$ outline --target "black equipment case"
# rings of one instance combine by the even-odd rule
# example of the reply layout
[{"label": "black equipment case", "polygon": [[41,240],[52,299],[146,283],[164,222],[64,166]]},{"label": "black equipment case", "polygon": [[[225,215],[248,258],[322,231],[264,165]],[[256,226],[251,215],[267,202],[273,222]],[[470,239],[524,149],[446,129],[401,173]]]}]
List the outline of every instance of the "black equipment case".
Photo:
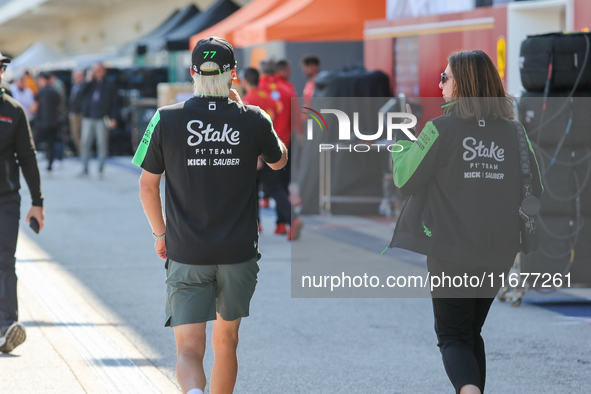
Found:
[{"label": "black equipment case", "polygon": [[552,71],[550,85],[550,90],[569,90],[573,88],[577,79],[581,75],[577,88],[591,90],[591,33],[551,33],[542,35],[529,36],[522,42],[520,54],[520,69],[522,84],[527,91],[544,91],[548,77],[550,65],[552,62]]}]

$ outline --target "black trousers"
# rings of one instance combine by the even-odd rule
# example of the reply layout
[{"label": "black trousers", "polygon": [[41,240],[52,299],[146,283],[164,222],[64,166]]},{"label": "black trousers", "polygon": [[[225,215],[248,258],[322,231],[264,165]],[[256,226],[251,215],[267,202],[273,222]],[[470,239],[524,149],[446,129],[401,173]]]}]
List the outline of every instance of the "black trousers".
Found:
[{"label": "black trousers", "polygon": [[[282,184],[285,190],[286,190],[289,196],[289,185],[291,181],[291,161],[288,161],[288,163],[282,170],[278,171],[280,175]],[[288,150],[288,157],[291,158],[291,147],[289,147]]]},{"label": "black trousers", "polygon": [[266,195],[274,199],[276,203],[277,219],[277,223],[284,223],[291,224],[292,219],[295,219],[295,214],[292,209],[291,204],[289,201],[289,195],[283,184],[281,171],[285,171],[284,169],[276,171],[272,169],[267,165],[265,164],[263,168],[260,172],[260,178],[262,182],[263,190]]},{"label": "black trousers", "polygon": [[484,393],[486,374],[486,366],[485,347],[481,331],[494,298],[432,298],[435,321],[435,330],[446,373],[458,394],[463,386],[470,384],[477,386]]},{"label": "black trousers", "polygon": [[50,171],[52,170],[52,165],[55,158],[55,149],[58,132],[58,127],[39,127],[36,132],[35,137],[35,144],[38,145],[43,142],[47,143],[45,151],[48,162],[47,170]]},{"label": "black trousers", "polygon": [[[479,387],[484,392],[486,376],[486,367],[485,346],[481,331],[496,294],[498,286],[483,288],[452,289],[448,290],[438,289],[432,293],[432,299],[436,334],[446,373],[458,394],[463,386],[471,384]],[[493,272],[496,279],[500,273],[506,274],[511,268],[513,261],[504,261],[494,266],[476,269],[469,264],[460,264],[443,261],[428,257],[427,262],[431,274],[440,275],[444,272],[451,276],[475,275],[481,277],[483,272]]]},{"label": "black trousers", "polygon": [[13,192],[0,197],[0,326],[4,326],[9,325],[18,320],[17,287],[17,279],[15,271],[15,254],[18,234],[18,230],[20,215],[20,196],[17,192]]}]

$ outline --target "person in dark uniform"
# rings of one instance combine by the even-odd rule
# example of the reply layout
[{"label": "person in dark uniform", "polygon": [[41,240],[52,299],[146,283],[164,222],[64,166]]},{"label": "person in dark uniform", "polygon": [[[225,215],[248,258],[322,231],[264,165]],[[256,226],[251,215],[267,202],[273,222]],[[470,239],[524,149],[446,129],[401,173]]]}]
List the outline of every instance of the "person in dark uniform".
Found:
[{"label": "person in dark uniform", "polygon": [[[291,142],[292,119],[291,112],[299,113],[299,109],[295,111],[292,107],[292,97],[297,97],[297,93],[287,85],[285,79],[281,76],[275,75],[276,67],[276,63],[270,59],[261,61],[260,66],[262,75],[259,80],[258,88],[268,93],[271,98],[277,102],[277,110],[274,124],[280,139],[284,142],[288,149],[288,155]],[[287,240],[298,240],[303,226],[303,221],[291,208],[291,204],[289,200],[289,192],[287,184],[289,170],[287,168],[278,173],[270,172],[264,168],[262,174],[262,178],[265,194],[274,198],[276,202],[277,222],[275,233],[281,235],[287,233]],[[289,231],[288,231],[285,224],[289,225]]]},{"label": "person in dark uniform", "polygon": [[84,70],[74,70],[72,73],[72,86],[68,101],[69,101],[69,122],[71,137],[75,147],[76,156],[81,154],[81,128],[82,124],[81,103],[81,94],[84,81]]},{"label": "person in dark uniform", "polygon": [[[446,101],[442,106],[444,115],[428,122],[415,141],[399,141],[393,156],[393,177],[402,194],[410,197],[397,223],[391,246],[407,249],[427,256],[427,264],[431,277],[480,277],[493,273],[496,282],[485,281],[480,287],[471,285],[456,287],[450,283],[433,289],[432,298],[436,333],[445,369],[457,393],[464,394],[482,393],[485,387],[486,371],[485,349],[481,331],[490,307],[501,284],[499,275],[506,275],[520,249],[519,210],[522,198],[522,186],[517,128],[512,120],[513,114],[512,100],[505,92],[502,81],[494,64],[483,51],[475,50],[454,53],[448,59],[449,63],[441,77],[439,86]],[[529,158],[532,175],[533,195],[539,197],[543,189],[535,156],[529,144]]]},{"label": "person in dark uniform", "polygon": [[35,125],[35,140],[36,144],[45,143],[46,147],[45,151],[48,162],[47,168],[47,172],[51,174],[53,162],[55,158],[55,147],[59,129],[59,116],[61,112],[61,106],[62,102],[59,94],[50,84],[50,75],[45,73],[41,73],[38,78],[39,90],[35,98],[34,113],[36,114]]},{"label": "person in dark uniform", "polygon": [[[253,105],[257,106],[266,112],[270,117],[273,122],[278,108],[277,102],[270,98],[268,93],[258,88],[259,78],[259,73],[257,69],[249,67],[241,71],[240,80],[244,93],[241,101],[246,105]],[[263,175],[266,165],[259,157],[257,176],[257,191],[261,189]],[[266,194],[263,198],[263,207],[268,207],[268,190],[264,184],[262,190]],[[257,216],[259,220],[258,228],[260,233],[263,230],[260,222],[260,211],[258,210],[259,204],[257,204]],[[273,197],[279,202],[288,201]],[[274,174],[274,170],[269,169]]]},{"label": "person in dark uniform", "polygon": [[[140,196],[156,240],[155,248],[159,257],[166,260],[167,274],[167,297],[165,326],[173,326],[177,349],[177,378],[184,393],[202,394],[206,384],[203,362],[206,340],[206,321],[214,321],[212,340],[215,359],[210,382],[210,392],[214,394],[232,393],[236,381],[238,332],[241,319],[249,315],[249,306],[257,281],[259,252],[258,247],[256,174],[259,155],[275,170],[283,168],[287,161],[287,150],[275,132],[269,115],[257,106],[243,105],[236,91],[230,89],[236,70],[233,47],[226,41],[216,36],[198,41],[193,51],[191,72],[194,80],[195,97],[181,103],[159,109],[150,123],[133,159],[133,163],[143,168],[140,180]],[[160,180],[166,171],[166,215],[161,211]]]},{"label": "person in dark uniform", "polygon": [[[19,224],[21,199],[18,190],[20,189],[19,166],[30,190],[32,200],[32,206],[27,215],[26,222],[34,218],[38,221],[40,230],[44,225],[43,197],[40,185],[40,176],[37,164],[35,146],[27,117],[23,108],[20,104],[1,89],[0,94],[0,352],[9,353],[26,339],[25,327],[18,320],[17,279],[15,272],[15,255]],[[4,72],[11,59],[0,54],[0,84]]]},{"label": "person in dark uniform", "polygon": [[303,107],[310,107],[312,99],[314,95],[315,87],[315,79],[320,71],[320,60],[319,56],[315,55],[305,55],[301,60],[300,64],[303,73],[307,79],[303,92],[304,103]]},{"label": "person in dark uniform", "polygon": [[115,84],[106,78],[107,70],[101,63],[96,63],[92,69],[92,80],[82,86],[80,94],[80,107],[82,116],[81,131],[81,157],[83,165],[82,176],[88,176],[90,153],[92,142],[96,140],[99,162],[99,178],[103,178],[105,162],[108,154],[109,136],[109,130],[114,129],[117,125],[117,92]]}]

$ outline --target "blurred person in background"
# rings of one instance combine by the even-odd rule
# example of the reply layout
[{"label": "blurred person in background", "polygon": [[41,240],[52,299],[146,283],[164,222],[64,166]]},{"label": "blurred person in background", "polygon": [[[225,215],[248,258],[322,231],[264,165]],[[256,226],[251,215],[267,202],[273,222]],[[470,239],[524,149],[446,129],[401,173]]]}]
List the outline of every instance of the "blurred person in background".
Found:
[{"label": "blurred person in background", "polygon": [[279,89],[282,94],[280,100],[283,104],[283,107],[287,109],[279,119],[277,127],[282,130],[282,136],[283,134],[288,141],[284,141],[289,149],[291,144],[292,131],[301,132],[301,126],[299,116],[295,118],[292,117],[292,113],[296,114],[300,114],[300,105],[298,100],[291,100],[293,99],[297,99],[298,95],[294,86],[289,80],[291,76],[291,68],[289,62],[284,59],[276,62],[274,66],[275,74],[275,80],[280,89]]},{"label": "blurred person in background", "polygon": [[291,97],[297,97],[297,93],[295,88],[293,84],[289,81],[291,77],[291,69],[290,65],[288,61],[284,59],[275,62],[275,74],[276,80],[278,84],[283,85],[289,89]]},{"label": "blurred person in background", "polygon": [[[291,160],[290,164],[285,170],[281,172],[282,184],[290,197],[290,202],[294,205],[294,201],[298,202],[299,198],[296,194],[290,193],[291,175],[291,167],[295,162],[296,154],[292,150],[292,139],[297,139],[302,135],[303,131],[301,119],[299,115],[302,113],[297,92],[293,84],[289,81],[291,77],[291,68],[290,64],[285,58],[276,62],[275,67],[275,75],[278,85],[285,87],[285,91],[289,93],[289,109],[286,114],[281,120],[283,123],[278,124],[278,128],[285,129],[289,136],[289,143],[285,143],[288,147],[288,153]],[[298,114],[295,116],[292,114]]]},{"label": "blurred person in background", "polygon": [[55,72],[49,72],[50,79],[49,80],[50,86],[56,90],[60,97],[60,104],[58,118],[58,133],[56,139],[55,158],[60,165],[63,158],[67,135],[66,132],[66,123],[65,118],[67,99],[65,83],[59,78]]},{"label": "blurred person in background", "polygon": [[242,99],[243,103],[249,105],[255,105],[261,108],[270,116],[274,121],[278,110],[278,103],[272,99],[266,91],[258,87],[260,77],[260,73],[257,69],[249,67],[242,71],[240,80],[245,93]]},{"label": "blurred person in background", "polygon": [[50,84],[50,76],[46,73],[41,73],[38,78],[39,91],[35,97],[35,103],[31,111],[35,114],[35,141],[36,145],[43,143],[46,145],[45,150],[46,159],[48,160],[47,173],[51,175],[53,163],[55,156],[55,144],[59,129],[59,118],[61,103],[61,99],[59,94]]},{"label": "blurred person in background", "polygon": [[[303,74],[308,78],[303,91],[304,105],[305,107],[309,107],[311,105],[312,97],[314,96],[315,88],[315,79],[320,70],[320,58],[316,55],[304,55],[301,60],[301,67]],[[306,118],[306,115],[303,115],[304,119]]]},{"label": "blurred person in background", "polygon": [[89,172],[89,163],[92,144],[95,139],[97,144],[99,163],[99,178],[103,179],[106,158],[108,153],[109,131],[117,126],[116,118],[117,114],[117,92],[115,84],[105,78],[108,70],[100,63],[96,63],[92,69],[92,79],[81,88],[81,111],[82,115],[81,134],[81,156],[83,167],[81,175],[86,177]]},{"label": "blurred person in background", "polygon": [[94,77],[94,69],[91,67],[85,71],[84,78],[85,78],[85,82],[89,83],[92,82],[92,81]]},{"label": "blurred person in background", "polygon": [[24,80],[25,86],[29,88],[33,93],[35,96],[38,92],[39,88],[34,78],[33,78],[28,70],[24,70]]},{"label": "blurred person in background", "polygon": [[281,125],[281,127],[291,127],[290,132],[290,137],[292,136],[291,132],[295,131],[299,133],[302,131],[301,125],[299,119],[292,118],[292,113],[297,114],[301,113],[299,100],[291,100],[298,97],[297,91],[294,85],[290,82],[291,74],[291,68],[290,64],[287,60],[283,59],[275,62],[275,78],[278,84],[286,88],[285,91],[289,93],[291,111],[288,112],[289,116],[286,116],[284,121],[288,125]]},{"label": "blurred person in background", "polygon": [[[280,139],[281,139],[289,150],[291,139],[291,99],[294,93],[284,82],[284,76],[280,76],[276,75],[276,63],[270,59],[265,59],[260,64],[260,68],[262,75],[259,81],[259,88],[267,92],[271,98],[277,102],[278,106],[277,114],[274,122],[274,126]],[[272,189],[276,197],[277,225],[275,230],[275,234],[288,234],[288,240],[294,240],[298,238],[300,234],[303,222],[292,210],[289,200],[289,192],[286,184],[285,179],[289,177],[289,172],[286,168],[278,173],[274,173],[263,176],[263,184],[264,190]],[[289,224],[289,231],[288,231],[285,224]]]},{"label": "blurred person in background", "polygon": [[[241,71],[240,79],[241,85],[245,93],[242,100],[245,105],[256,105],[267,113],[273,122],[275,120],[278,103],[272,100],[267,92],[258,88],[260,75],[257,69],[249,67]],[[262,183],[263,169],[268,166],[259,158],[257,166],[257,198],[258,196],[258,191]],[[259,219],[259,232],[262,231],[262,227],[260,223],[259,206],[257,201],[257,216]],[[264,190],[265,196],[271,195],[268,190]],[[267,202],[266,206],[268,206],[268,197],[267,197]]]},{"label": "blurred person in background", "polygon": [[75,147],[76,155],[80,155],[81,151],[81,128],[82,124],[81,103],[81,97],[82,87],[84,83],[85,74],[84,70],[74,70],[72,73],[72,86],[68,101],[69,107],[69,122],[71,137]]},{"label": "blurred person in background", "polygon": [[56,73],[54,72],[50,72],[49,75],[49,82],[52,87],[57,91],[60,96],[61,100],[62,103],[66,103],[66,88],[64,82],[60,79],[58,77]]},{"label": "blurred person in background", "polygon": [[[27,224],[33,217],[38,222],[40,231],[44,225],[43,196],[41,190],[39,170],[37,164],[35,147],[30,127],[24,108],[14,99],[0,89],[0,146],[0,352],[9,353],[16,347],[23,343],[26,338],[26,332],[24,327],[18,320],[17,277],[15,271],[16,260],[15,256],[19,226],[21,198],[19,194],[20,184],[19,167],[28,186],[32,200],[32,205],[26,217]],[[11,59],[0,54],[0,83],[5,70]]]},{"label": "blurred person in background", "polygon": [[22,105],[29,120],[31,119],[31,109],[34,105],[35,99],[34,95],[31,89],[25,86],[25,82],[23,76],[17,78],[11,86],[11,93],[12,97]]}]

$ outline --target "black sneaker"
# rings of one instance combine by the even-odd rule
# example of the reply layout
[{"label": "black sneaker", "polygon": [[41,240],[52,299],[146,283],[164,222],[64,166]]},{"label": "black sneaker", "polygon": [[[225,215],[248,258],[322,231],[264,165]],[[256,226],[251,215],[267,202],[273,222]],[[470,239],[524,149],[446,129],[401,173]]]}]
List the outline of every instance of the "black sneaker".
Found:
[{"label": "black sneaker", "polygon": [[26,337],[26,332],[24,326],[18,322],[14,322],[12,325],[4,327],[0,330],[2,335],[0,338],[0,352],[4,353],[8,353],[21,344],[25,341]]}]

